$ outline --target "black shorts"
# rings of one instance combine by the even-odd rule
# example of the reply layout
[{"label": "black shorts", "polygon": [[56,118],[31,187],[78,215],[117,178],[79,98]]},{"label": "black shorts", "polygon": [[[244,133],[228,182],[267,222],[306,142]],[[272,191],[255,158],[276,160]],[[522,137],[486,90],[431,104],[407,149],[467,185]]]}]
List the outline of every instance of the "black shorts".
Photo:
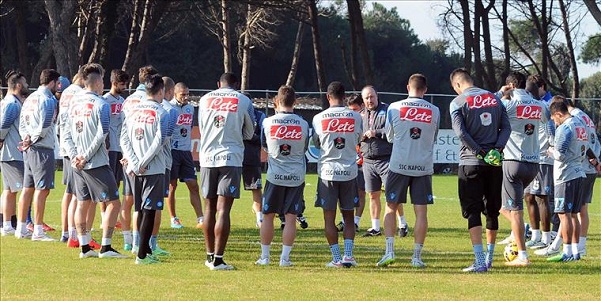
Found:
[{"label": "black shorts", "polygon": [[590,204],[592,201],[593,189],[597,176],[596,174],[586,174],[586,178],[583,178],[581,184],[582,196],[582,200],[581,205]]},{"label": "black shorts", "polygon": [[108,165],[104,165],[93,169],[85,170],[73,169],[73,176],[74,192],[76,195],[78,201],[84,201],[91,200],[95,202],[105,202],[115,200],[119,200],[119,195],[117,186],[113,176],[112,171]]},{"label": "black shorts", "polygon": [[366,192],[377,192],[381,191],[387,180],[387,176],[389,171],[389,160],[375,160],[373,161],[364,159],[363,166],[362,166],[364,178],[364,186]]},{"label": "black shorts", "polygon": [[217,198],[217,196],[232,197],[236,199],[240,198],[240,183],[242,167],[201,167],[200,175],[201,177],[200,184],[203,198],[213,199]]},{"label": "black shorts", "polygon": [[159,174],[143,176],[133,176],[133,191],[135,211],[141,211],[142,209],[149,210],[162,210],[164,205],[163,193],[164,191],[164,181],[165,175]]},{"label": "black shorts", "polygon": [[524,189],[524,193],[529,194],[543,196],[551,196],[550,200],[553,195],[554,184],[553,175],[553,165],[543,164],[539,164],[538,171],[536,176],[528,186]]},{"label": "black shorts", "polygon": [[400,174],[390,171],[388,174],[386,186],[388,188],[386,191],[386,201],[389,203],[394,203],[398,204],[407,202],[407,192],[409,187],[410,192],[411,202],[414,205],[426,205],[433,204],[432,181],[431,175],[415,177]]},{"label": "black shorts", "polygon": [[263,196],[262,209],[263,214],[276,213],[280,215],[291,214],[297,215],[303,212],[304,207],[303,194],[305,184],[304,183],[299,186],[293,187],[289,187],[272,184],[267,180]]},{"label": "black shorts", "polygon": [[360,164],[358,167],[358,172],[356,180],[357,180],[357,184],[359,191],[361,191],[365,192],[365,181],[362,167]]},{"label": "black shorts", "polygon": [[123,157],[121,152],[113,151],[109,151],[108,156],[109,154],[109,165],[112,171],[115,178],[115,181],[119,187],[119,183],[123,180],[123,167],[120,161]]},{"label": "black shorts", "polygon": [[184,182],[190,180],[196,180],[197,178],[193,160],[192,153],[189,151],[171,150],[172,160],[172,165],[168,169],[170,168],[170,180],[174,180],[179,179],[180,182]]},{"label": "black shorts", "polygon": [[488,165],[461,165],[458,169],[458,191],[463,217],[467,218],[473,213],[482,213],[487,216],[492,217],[498,217],[501,206],[501,191],[503,175],[502,168]]},{"label": "black shorts", "polygon": [[354,210],[355,207],[359,207],[359,199],[356,179],[345,181],[331,181],[318,178],[317,193],[315,203],[315,207],[320,207],[325,210],[336,210],[339,204],[340,210]]},{"label": "black shorts", "polygon": [[262,187],[261,179],[262,173],[261,167],[257,166],[243,166],[242,171],[242,177],[244,185],[244,190],[252,190],[261,189]]},{"label": "black shorts", "polygon": [[170,178],[170,171],[169,169],[165,169],[165,173],[163,178],[164,180],[164,197],[168,197],[169,192]]},{"label": "black shorts", "polygon": [[24,166],[24,173],[23,188],[34,188],[37,190],[42,190],[53,189],[55,185],[54,183],[55,175],[55,157],[53,149],[41,148],[32,146],[23,152]]},{"label": "black shorts", "polygon": [[126,173],[126,169],[122,168],[123,172],[123,185],[122,194],[125,196],[133,196],[133,177],[127,174]]},{"label": "black shorts", "polygon": [[71,161],[69,157],[63,157],[63,173],[62,182],[65,186],[65,193],[72,194],[74,193],[73,180],[73,168],[71,164]]},{"label": "black shorts", "polygon": [[554,213],[579,213],[581,209],[582,205],[582,183],[584,180],[584,178],[577,178],[566,182],[560,183],[555,185],[554,204]]}]

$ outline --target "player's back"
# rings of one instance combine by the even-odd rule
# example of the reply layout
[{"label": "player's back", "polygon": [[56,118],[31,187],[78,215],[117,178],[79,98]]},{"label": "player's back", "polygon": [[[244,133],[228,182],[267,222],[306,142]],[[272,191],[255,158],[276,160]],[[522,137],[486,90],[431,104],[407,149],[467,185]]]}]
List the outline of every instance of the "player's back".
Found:
[{"label": "player's back", "polygon": [[58,127],[60,139],[60,143],[59,154],[62,156],[66,156],[68,155],[65,150],[65,142],[64,140],[66,127],[70,126],[69,117],[70,114],[69,109],[70,104],[73,98],[80,93],[84,93],[84,89],[80,86],[76,84],[72,84],[61,93],[61,97],[59,101],[58,114]]},{"label": "player's back", "polygon": [[200,138],[200,156],[199,160],[202,167],[221,167],[225,166],[242,167],[244,148],[243,139],[251,139],[254,131],[253,121],[249,112],[253,107],[248,97],[230,88],[222,88],[205,94],[200,100],[198,107]]},{"label": "player's back", "polygon": [[588,145],[588,135],[584,124],[578,119],[573,117],[568,119],[557,127],[555,139],[555,148],[554,155],[555,159],[554,168],[554,178],[555,184],[566,182],[581,177],[585,177],[584,171],[582,167],[586,152],[586,145]]},{"label": "player's back", "polygon": [[267,181],[276,185],[291,187],[295,187],[300,185],[305,181],[306,167],[306,161],[305,154],[308,144],[308,123],[301,117],[293,113],[278,113],[263,120],[263,138],[268,151],[268,162]]},{"label": "player's back", "polygon": [[320,149],[320,157],[318,163],[318,170],[320,177],[325,180],[336,181],[346,181],[354,179],[357,175],[356,152],[356,147],[363,131],[363,128],[360,114],[344,107],[331,107],[313,117],[314,136],[314,140]]},{"label": "player's back", "polygon": [[389,167],[392,172],[410,176],[416,176],[431,175],[433,172],[433,149],[439,125],[440,114],[438,108],[432,104],[420,98],[408,98],[408,99],[392,103],[389,107],[387,114],[387,138],[394,144]]},{"label": "player's back", "polygon": [[76,149],[76,154],[85,156],[87,161],[84,169],[91,169],[109,164],[108,152],[105,143],[105,137],[108,132],[108,126],[110,122],[110,116],[109,114],[110,106],[100,97],[93,92],[86,91],[78,94],[70,101],[69,112],[69,126],[71,138]]},{"label": "player's back", "polygon": [[[10,94],[3,98],[0,102],[0,130],[3,134],[4,146],[0,150],[0,161],[23,161],[23,157],[22,152],[18,150],[17,146],[21,139],[19,135],[19,120],[22,107],[20,100],[14,95]],[[8,121],[12,119],[12,123]]]},{"label": "player's back", "polygon": [[57,104],[56,99],[50,90],[44,86],[40,86],[36,91],[29,95],[23,104],[21,113],[20,124],[20,136],[29,135],[32,141],[36,147],[50,149],[54,149],[55,145],[55,127],[53,123],[56,116]]},{"label": "player's back", "polygon": [[[596,132],[596,126],[592,120],[585,112],[578,108],[575,108],[569,113],[573,116],[579,119],[581,123],[585,126],[588,136],[588,148],[590,148],[596,156],[600,156],[601,152],[601,145],[598,139]],[[597,174],[595,167],[588,162],[588,160],[583,160],[583,166],[586,174]]]},{"label": "player's back", "polygon": [[540,159],[540,144],[538,136],[541,122],[547,121],[544,112],[544,106],[540,101],[533,99],[524,89],[515,89],[510,100],[503,100],[512,130],[504,151],[505,160],[520,161],[534,163],[539,163]]}]

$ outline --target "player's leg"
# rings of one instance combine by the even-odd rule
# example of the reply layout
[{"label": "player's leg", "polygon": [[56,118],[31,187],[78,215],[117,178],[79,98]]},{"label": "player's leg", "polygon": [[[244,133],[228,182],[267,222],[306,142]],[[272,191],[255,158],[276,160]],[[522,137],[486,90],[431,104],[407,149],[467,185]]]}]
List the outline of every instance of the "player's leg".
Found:
[{"label": "player's leg", "polygon": [[261,265],[265,265],[269,264],[270,260],[270,250],[271,244],[273,240],[274,234],[274,225],[275,213],[264,213],[263,218],[263,223],[261,224],[260,231],[261,251],[261,255],[259,259],[254,264]]},{"label": "player's leg", "polygon": [[189,191],[190,198],[190,202],[196,215],[197,219],[197,224],[196,228],[201,228],[203,224],[204,216],[202,208],[202,204],[199,191],[199,186],[196,178],[192,179],[187,179],[185,182]]},{"label": "player's leg", "polygon": [[387,192],[387,199],[386,208],[384,216],[385,247],[385,252],[383,257],[377,262],[376,266],[386,266],[394,262],[395,258],[394,247],[395,234],[395,230],[397,227],[396,213],[399,205],[396,201],[398,200],[389,200],[388,198],[389,192]]},{"label": "player's leg", "polygon": [[97,253],[93,251],[89,244],[90,243],[88,229],[86,221],[87,219],[87,212],[89,211],[89,207],[96,206],[89,198],[85,200],[78,198],[75,215],[74,217],[76,226],[79,244],[81,248],[80,258],[94,257],[98,257]]},{"label": "player's leg", "polygon": [[[2,236],[12,235],[16,232],[12,224],[12,217],[15,216],[16,206],[17,192],[11,192],[10,189],[4,189],[2,192],[2,203],[3,219]],[[7,186],[4,187],[8,188]]]},{"label": "player's leg", "polygon": [[339,267],[341,266],[341,262],[342,258],[338,241],[338,232],[335,226],[336,210],[327,209],[323,208],[324,222],[324,233],[332,255],[332,260],[331,264],[337,265]]},{"label": "player's leg", "polygon": [[172,164],[169,168],[170,170],[169,179],[169,192],[167,198],[167,207],[169,214],[170,218],[171,228],[178,229],[183,227],[176,213],[176,192],[178,184],[178,178],[180,178],[180,170],[182,167],[181,156],[181,152],[176,150],[172,150]]},{"label": "player's leg", "polygon": [[[123,249],[126,251],[134,251],[134,241],[136,246],[138,245],[138,242],[134,240],[134,232],[137,228],[137,219],[132,219],[132,207],[134,206],[133,187],[133,181],[131,176],[127,175],[124,170],[123,179],[123,202],[121,208],[121,216],[122,232],[124,240],[124,245]],[[139,233],[136,232],[136,238],[139,238]]]},{"label": "player's leg", "polygon": [[[536,196],[529,193],[524,193],[524,201],[528,211],[528,216],[529,218],[532,235],[531,239],[526,243],[526,247],[530,247],[537,242],[541,242],[540,241],[542,237],[541,235],[540,222],[540,209],[536,200]],[[525,189],[528,191],[528,188]]]},{"label": "player's leg", "polygon": [[[345,224],[350,225],[354,224],[354,211],[357,206],[359,206],[357,185],[356,178],[348,181],[337,182],[338,188],[339,207]],[[347,267],[358,266],[353,255],[355,232],[356,234],[354,227],[345,227],[343,232],[344,244],[344,255],[342,258],[342,264]]]},{"label": "player's leg", "polygon": [[292,264],[290,260],[290,253],[292,249],[296,236],[297,229],[296,224],[297,213],[288,213],[284,215],[286,220],[286,225],[283,230],[282,235],[282,253],[280,257],[280,266],[291,266]]},{"label": "player's leg", "polygon": [[203,230],[206,251],[207,255],[207,259],[205,263],[208,267],[213,265],[215,250],[215,232],[216,216],[217,198],[215,197],[207,198],[209,197],[204,196],[205,202],[205,214]]},{"label": "player's leg", "polygon": [[154,256],[168,256],[171,254],[167,251],[162,249],[158,244],[158,234],[160,230],[162,219],[163,204],[169,193],[170,171],[169,169],[166,169],[164,175],[160,175],[162,176],[164,185],[163,203],[158,204],[162,206],[157,206],[155,214],[155,219],[151,237],[150,240],[150,246]]},{"label": "player's leg", "polygon": [[482,183],[482,166],[475,166],[465,165],[459,166],[458,179],[458,189],[463,218],[467,219],[469,235],[473,250],[475,259],[474,263],[470,266],[464,269],[465,272],[487,272],[486,260],[482,244],[482,228],[481,213],[486,211],[483,201],[485,183]]},{"label": "player's leg", "polygon": [[215,259],[212,265],[216,268],[221,265],[226,265],[223,259],[224,253],[229,236],[230,232],[230,212],[234,201],[234,197],[218,195],[217,199],[216,214],[217,217],[215,221],[214,231],[215,239]]},{"label": "player's leg", "polygon": [[431,176],[423,176],[421,177],[412,177],[410,180],[410,192],[416,218],[414,229],[414,244],[412,260],[412,267],[422,268],[426,266],[422,259],[421,255],[428,229],[427,206],[433,204],[432,181]]},{"label": "player's leg", "polygon": [[380,176],[377,172],[377,166],[373,163],[368,163],[364,161],[363,170],[365,185],[365,189],[368,196],[370,202],[370,206],[371,226],[363,236],[377,236],[381,235],[380,223],[381,205],[380,197],[382,184]]},{"label": "player's leg", "polygon": [[587,174],[585,179],[583,179],[581,187],[582,196],[581,201],[581,208],[578,214],[578,219],[580,226],[579,249],[579,254],[582,256],[586,255],[586,243],[590,221],[589,220],[589,215],[588,204],[592,203],[592,198],[596,176],[595,174]]},{"label": "player's leg", "polygon": [[560,221],[561,236],[563,241],[563,252],[555,256],[548,258],[547,261],[557,262],[562,261],[570,261],[574,259],[574,255],[573,250],[576,249],[576,255],[578,255],[577,245],[574,249],[572,244],[578,235],[574,233],[580,230],[576,229],[578,222],[576,216],[572,211],[579,208],[575,208],[575,205],[579,207],[578,198],[581,195],[580,190],[580,177],[557,185],[555,187],[556,198],[555,211],[559,215]]},{"label": "player's leg", "polygon": [[36,189],[33,196],[34,208],[34,232],[32,235],[32,240],[49,241],[55,241],[48,236],[47,236],[43,229],[44,222],[43,221],[46,204],[46,200],[50,192],[50,189]]},{"label": "player's leg", "polygon": [[24,187],[19,198],[18,222],[17,227],[14,235],[18,238],[27,238],[31,236],[26,227],[26,222],[28,213],[33,197],[34,192],[35,190],[33,186],[29,187],[24,186]]},{"label": "player's leg", "polygon": [[86,217],[86,222],[87,232],[89,243],[93,250],[94,249],[99,249],[101,246],[92,238],[91,233],[94,226],[94,223],[96,215],[98,204],[93,202],[92,205],[89,206],[88,211]]},{"label": "player's leg", "polygon": [[[260,225],[261,251],[261,257],[254,263],[258,265],[267,265],[270,261],[270,249],[274,234],[274,221],[276,213],[284,214],[285,190],[285,188],[273,184],[269,182],[266,182],[265,187],[265,204],[264,211],[262,212],[264,220]],[[287,231],[285,229],[283,235],[283,237]]]},{"label": "player's leg", "polygon": [[67,220],[68,218],[69,236],[68,247],[73,248],[79,248],[79,243],[77,231],[76,226],[75,218],[77,207],[77,199],[75,195],[76,194],[72,194],[71,200],[70,200],[68,208],[68,213]]}]

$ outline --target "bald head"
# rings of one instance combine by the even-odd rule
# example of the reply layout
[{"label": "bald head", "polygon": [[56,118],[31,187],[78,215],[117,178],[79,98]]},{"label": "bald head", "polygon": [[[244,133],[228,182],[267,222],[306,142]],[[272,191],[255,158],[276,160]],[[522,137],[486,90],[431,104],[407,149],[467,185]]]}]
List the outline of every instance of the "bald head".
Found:
[{"label": "bald head", "polygon": [[178,103],[182,105],[184,105],[188,104],[189,100],[189,90],[188,86],[184,83],[180,82],[175,85],[175,98]]},{"label": "bald head", "polygon": [[377,108],[379,104],[377,93],[374,87],[370,85],[366,86],[362,89],[361,96],[365,105],[368,110],[373,110]]},{"label": "bald head", "polygon": [[173,80],[169,77],[165,76],[163,77],[162,78],[164,84],[165,96],[166,101],[167,100],[169,100],[173,99],[174,95],[174,88],[175,84]]}]

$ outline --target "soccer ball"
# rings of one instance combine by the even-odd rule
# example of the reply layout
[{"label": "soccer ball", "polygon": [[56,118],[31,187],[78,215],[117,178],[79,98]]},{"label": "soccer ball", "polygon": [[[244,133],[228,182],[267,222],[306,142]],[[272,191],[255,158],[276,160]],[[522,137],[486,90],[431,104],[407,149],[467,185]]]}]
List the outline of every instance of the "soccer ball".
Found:
[{"label": "soccer ball", "polygon": [[504,257],[507,262],[509,262],[515,259],[518,255],[518,248],[516,243],[514,242],[511,243],[506,245],[504,251]]}]

